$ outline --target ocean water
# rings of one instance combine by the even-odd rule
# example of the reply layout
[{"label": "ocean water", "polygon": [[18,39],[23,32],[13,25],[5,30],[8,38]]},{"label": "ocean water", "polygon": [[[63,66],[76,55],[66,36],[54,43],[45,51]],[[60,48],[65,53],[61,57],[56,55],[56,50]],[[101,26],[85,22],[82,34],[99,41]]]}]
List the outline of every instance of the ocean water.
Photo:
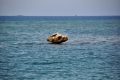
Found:
[{"label": "ocean water", "polygon": [[[50,16],[1,16],[0,19],[0,80],[120,80],[120,16]],[[69,40],[61,44],[50,44],[52,43],[46,41],[46,38],[56,32],[58,32],[67,36]]]}]

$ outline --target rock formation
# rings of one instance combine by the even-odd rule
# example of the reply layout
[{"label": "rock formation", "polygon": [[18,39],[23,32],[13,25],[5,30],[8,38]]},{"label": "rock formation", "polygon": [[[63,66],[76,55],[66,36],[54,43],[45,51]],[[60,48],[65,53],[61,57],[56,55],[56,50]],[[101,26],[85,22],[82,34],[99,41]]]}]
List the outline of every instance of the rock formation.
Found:
[{"label": "rock formation", "polygon": [[52,35],[47,38],[47,41],[54,43],[59,44],[68,40],[68,37],[61,34],[57,32],[58,33],[56,33]]}]

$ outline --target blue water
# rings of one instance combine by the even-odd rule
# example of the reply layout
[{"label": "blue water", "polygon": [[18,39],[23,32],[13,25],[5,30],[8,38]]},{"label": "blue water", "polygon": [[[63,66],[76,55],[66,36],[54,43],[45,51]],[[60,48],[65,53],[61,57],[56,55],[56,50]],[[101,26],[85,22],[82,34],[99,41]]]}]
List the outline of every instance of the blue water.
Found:
[{"label": "blue water", "polygon": [[[1,16],[0,19],[0,80],[120,80],[120,16],[75,16],[51,16],[53,17],[47,16]],[[62,34],[67,35],[69,39],[68,41],[61,44],[52,44],[46,41],[46,38],[56,32],[58,32]]]}]

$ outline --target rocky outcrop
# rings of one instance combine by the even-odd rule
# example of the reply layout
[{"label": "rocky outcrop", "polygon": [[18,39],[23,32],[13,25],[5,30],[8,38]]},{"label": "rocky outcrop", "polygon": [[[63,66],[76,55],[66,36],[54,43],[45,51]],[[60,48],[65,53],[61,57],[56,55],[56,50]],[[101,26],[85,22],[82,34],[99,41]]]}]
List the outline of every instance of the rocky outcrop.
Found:
[{"label": "rocky outcrop", "polygon": [[47,38],[47,41],[54,43],[59,44],[68,40],[68,37],[61,34],[57,32],[58,33],[56,33],[52,35]]}]

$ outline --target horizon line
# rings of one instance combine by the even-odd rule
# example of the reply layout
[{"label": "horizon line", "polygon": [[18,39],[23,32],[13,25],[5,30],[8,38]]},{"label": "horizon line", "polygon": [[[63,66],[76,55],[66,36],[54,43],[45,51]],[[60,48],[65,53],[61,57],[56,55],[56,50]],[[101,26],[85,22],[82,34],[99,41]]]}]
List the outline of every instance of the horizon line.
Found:
[{"label": "horizon line", "polygon": [[18,17],[27,16],[76,16],[74,17],[81,16],[120,16],[120,15],[0,15],[1,16],[20,16]]}]

